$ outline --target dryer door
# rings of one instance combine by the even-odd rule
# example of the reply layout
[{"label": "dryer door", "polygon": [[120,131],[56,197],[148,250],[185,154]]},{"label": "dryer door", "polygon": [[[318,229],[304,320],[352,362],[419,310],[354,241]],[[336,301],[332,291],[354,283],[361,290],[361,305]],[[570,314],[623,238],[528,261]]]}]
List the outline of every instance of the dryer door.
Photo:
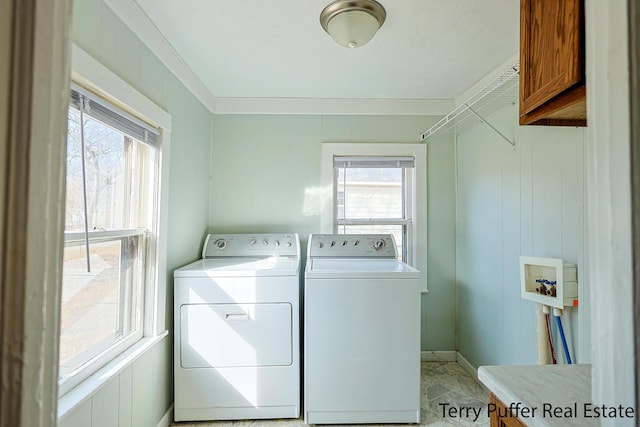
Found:
[{"label": "dryer door", "polygon": [[180,345],[181,367],[186,368],[211,368],[277,366],[287,366],[292,364],[292,306],[288,303],[260,303],[256,304],[185,304],[180,307],[181,323],[181,336]]}]

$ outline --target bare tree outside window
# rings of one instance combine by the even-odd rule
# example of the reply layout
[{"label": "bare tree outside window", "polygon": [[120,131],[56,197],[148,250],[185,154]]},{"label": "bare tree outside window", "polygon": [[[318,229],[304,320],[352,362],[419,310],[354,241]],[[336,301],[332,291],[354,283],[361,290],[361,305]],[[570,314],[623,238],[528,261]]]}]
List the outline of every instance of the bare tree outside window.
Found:
[{"label": "bare tree outside window", "polygon": [[[126,214],[124,203],[125,180],[128,178],[124,170],[125,152],[131,151],[132,140],[114,129],[91,118],[85,118],[84,123],[85,152],[84,152],[87,188],[87,202],[89,230],[125,228]],[[67,148],[67,186],[65,230],[70,231],[81,231],[84,226],[82,159],[80,135],[80,114],[76,109],[70,109]]]}]

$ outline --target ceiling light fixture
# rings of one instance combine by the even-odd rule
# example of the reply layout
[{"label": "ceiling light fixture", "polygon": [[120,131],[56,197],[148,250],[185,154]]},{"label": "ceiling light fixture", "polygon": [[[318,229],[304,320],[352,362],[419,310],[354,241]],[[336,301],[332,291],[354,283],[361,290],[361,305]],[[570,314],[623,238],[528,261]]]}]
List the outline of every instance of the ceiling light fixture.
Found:
[{"label": "ceiling light fixture", "polygon": [[354,48],[362,46],[371,40],[384,22],[386,17],[386,13],[384,8],[381,4],[374,0],[336,0],[325,7],[320,15],[320,22],[324,30],[340,45],[350,48]]}]

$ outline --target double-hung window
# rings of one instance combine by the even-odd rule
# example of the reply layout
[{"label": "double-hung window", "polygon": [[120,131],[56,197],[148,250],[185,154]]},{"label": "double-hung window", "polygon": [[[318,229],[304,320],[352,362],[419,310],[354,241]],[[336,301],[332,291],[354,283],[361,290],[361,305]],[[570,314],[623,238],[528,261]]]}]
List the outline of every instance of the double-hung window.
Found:
[{"label": "double-hung window", "polygon": [[158,206],[160,139],[158,130],[106,100],[80,87],[74,86],[71,91],[68,119],[65,230],[59,361],[59,379],[62,394],[142,338],[145,314],[145,296],[153,287],[153,276],[148,270],[148,263],[153,264],[158,228]]},{"label": "double-hung window", "polygon": [[427,148],[425,144],[409,143],[323,142],[321,153],[321,186],[316,190],[320,219],[320,229],[322,233],[393,233],[399,251],[399,258],[420,270],[422,277],[422,291],[427,292],[427,171]]},{"label": "double-hung window", "polygon": [[393,234],[398,248],[398,258],[406,262],[412,260],[413,213],[413,188],[415,161],[414,157],[404,156],[333,156],[334,178],[334,232],[343,234],[384,233]]}]

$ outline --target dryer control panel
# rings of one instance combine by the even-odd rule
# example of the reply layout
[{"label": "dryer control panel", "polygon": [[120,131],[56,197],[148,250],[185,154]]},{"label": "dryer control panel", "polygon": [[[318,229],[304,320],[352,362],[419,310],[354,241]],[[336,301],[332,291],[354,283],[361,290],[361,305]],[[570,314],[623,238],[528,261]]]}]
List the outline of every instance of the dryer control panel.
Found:
[{"label": "dryer control panel", "polygon": [[202,258],[225,257],[257,257],[282,256],[299,257],[299,238],[297,234],[258,233],[256,234],[209,234],[205,241],[202,254]]},{"label": "dryer control panel", "polygon": [[337,258],[389,258],[393,259],[397,258],[397,249],[393,234],[311,234],[309,238],[308,247],[308,258],[328,257]]}]

